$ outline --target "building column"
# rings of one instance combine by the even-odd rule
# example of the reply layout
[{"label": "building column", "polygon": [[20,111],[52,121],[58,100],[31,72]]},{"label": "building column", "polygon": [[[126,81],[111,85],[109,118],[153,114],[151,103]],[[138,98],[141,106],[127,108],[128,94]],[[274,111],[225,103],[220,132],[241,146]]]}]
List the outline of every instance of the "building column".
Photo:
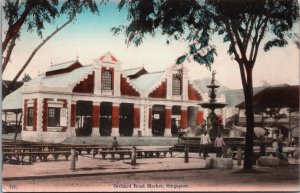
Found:
[{"label": "building column", "polygon": [[[203,122],[203,111],[198,111],[197,114],[197,124],[198,126],[202,124]],[[198,110],[199,110],[199,109],[198,108]]]},{"label": "building column", "polygon": [[118,103],[113,103],[112,108],[112,127],[111,136],[120,136],[119,129],[119,108],[120,104]]},{"label": "building column", "polygon": [[171,129],[171,111],[172,107],[170,106],[166,106],[165,109],[165,127],[164,136],[166,137],[170,137],[172,136]]},{"label": "building column", "polygon": [[28,100],[26,99],[24,100],[23,101],[23,110],[22,108],[23,114],[23,124],[22,122],[23,125],[23,129],[21,130],[26,130],[27,124],[27,104]]},{"label": "building column", "polygon": [[69,97],[67,100],[67,128],[66,133],[67,131],[67,136],[70,137],[72,136],[71,129],[72,131],[71,126],[71,110],[72,102]]},{"label": "building column", "polygon": [[99,123],[100,107],[100,103],[98,102],[93,102],[92,115],[92,124],[93,122],[92,134],[90,135],[95,136],[100,136],[99,127]]},{"label": "building column", "polygon": [[33,100],[33,125],[32,123],[33,127],[33,131],[37,131],[38,114],[37,110],[38,112],[38,105],[37,101],[38,99],[36,98],[34,99]]},{"label": "building column", "polygon": [[182,78],[182,99],[184,100],[188,100],[188,81],[189,81],[188,77],[188,73],[184,70]]},{"label": "building column", "polygon": [[44,98],[43,101],[43,108],[42,106],[43,110],[43,114],[42,116],[43,122],[42,120],[43,127],[43,131],[46,132],[47,132],[48,122],[48,102],[46,98]]},{"label": "building column", "polygon": [[34,113],[33,126],[33,130],[36,131],[37,131],[36,136],[36,142],[43,142],[43,126],[42,122],[43,110],[43,102],[42,98],[37,98],[35,99],[34,100]]},{"label": "building column", "polygon": [[142,133],[142,136],[148,136],[147,134],[147,130],[146,130],[148,127],[148,122],[146,122],[146,108],[145,104],[141,104],[140,106],[140,110],[138,111],[140,111],[139,122],[140,123],[139,128]]},{"label": "building column", "polygon": [[118,96],[122,95],[120,93],[121,87],[120,89],[121,79],[121,71],[120,67],[115,67],[114,70],[114,87],[113,85],[114,92],[114,96]]},{"label": "building column", "polygon": [[149,110],[145,112],[149,113],[147,114],[149,115],[145,117],[148,119],[146,123],[148,124],[148,136],[153,136],[152,131],[152,106],[150,106],[146,108]]},{"label": "building column", "polygon": [[141,110],[140,105],[136,104],[134,104],[134,113],[133,117],[134,125],[133,132],[133,136],[138,136],[138,131],[142,132],[141,131],[140,126],[140,112]]},{"label": "building column", "polygon": [[182,105],[181,110],[181,118],[180,127],[183,129],[187,128],[187,107],[183,107]]},{"label": "building column", "polygon": [[94,73],[94,94],[101,94],[101,69],[100,65],[96,63],[96,64],[93,65]]},{"label": "building column", "polygon": [[167,90],[166,97],[168,99],[172,99],[173,94],[172,91],[172,82],[173,76],[172,78],[172,73],[168,74],[166,78],[167,80],[166,79],[167,83],[166,82],[167,86]]},{"label": "building column", "polygon": [[69,118],[70,120],[70,128],[71,128],[70,130],[71,136],[76,136],[75,127],[76,129],[76,101],[71,101],[71,110]]}]

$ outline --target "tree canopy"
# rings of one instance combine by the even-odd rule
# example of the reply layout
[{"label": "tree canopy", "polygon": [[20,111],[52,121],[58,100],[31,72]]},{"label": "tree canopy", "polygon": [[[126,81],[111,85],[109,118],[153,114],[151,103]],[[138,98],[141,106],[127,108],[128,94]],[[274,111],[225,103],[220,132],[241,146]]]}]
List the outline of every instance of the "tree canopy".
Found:
[{"label": "tree canopy", "polygon": [[163,1],[155,0],[134,0],[130,1],[122,0],[119,4],[119,9],[126,7],[128,10],[128,19],[131,23],[127,26],[119,26],[111,30],[117,34],[124,29],[126,36],[126,40],[127,44],[134,43],[136,46],[141,44],[146,34],[153,34],[160,33],[167,36],[167,44],[172,40],[182,39],[189,42],[189,52],[178,58],[177,62],[182,64],[188,56],[193,58],[196,62],[210,66],[214,61],[214,57],[216,54],[216,46],[211,44],[211,39],[214,34],[223,35],[223,42],[230,42],[228,49],[228,53],[234,56],[236,60],[240,60],[249,61],[253,65],[256,60],[261,40],[266,37],[268,32],[272,36],[264,45],[264,50],[267,51],[274,47],[283,47],[287,45],[287,39],[291,39],[298,42],[294,35],[290,31],[293,25],[298,18],[298,13],[299,9],[297,0],[274,1],[276,0],[244,0],[240,1],[234,0],[208,0],[204,1],[190,0],[167,0]]},{"label": "tree canopy", "polygon": [[193,0],[130,0],[132,1],[121,0],[119,3],[119,9],[127,8],[128,12],[129,25],[112,28],[112,31],[116,34],[124,32],[126,36],[126,43],[131,44],[140,45],[147,34],[154,35],[158,33],[166,36],[167,44],[171,41],[183,40],[188,42],[187,52],[177,58],[177,64],[182,63],[190,58],[202,65],[206,65],[209,69],[214,62],[214,58],[217,54],[216,45],[211,44],[215,34],[223,37],[223,41],[228,43],[228,53],[238,64],[245,97],[247,126],[244,165],[244,169],[252,169],[254,120],[254,116],[252,103],[253,89],[252,71],[259,53],[261,43],[264,38],[263,50],[268,51],[274,47],[283,47],[287,45],[290,40],[294,42],[299,46],[299,42],[296,35],[291,32],[292,27],[299,17],[299,6],[297,0],[286,0],[282,1],[274,0],[205,0],[201,1]]},{"label": "tree canopy", "polygon": [[[93,13],[99,13],[98,7],[96,1],[90,0],[67,0],[60,3],[58,0],[29,0],[25,1],[13,0],[6,0],[3,6],[4,15],[7,22],[7,30],[6,28],[2,44],[2,72],[4,72],[9,61],[16,43],[16,39],[21,38],[21,29],[26,28],[30,32],[37,32],[37,35],[43,40],[32,52],[25,63],[21,66],[19,71],[11,83],[10,87],[14,84],[23,72],[39,49],[49,40],[56,34],[75,19],[76,15],[81,13],[85,9]],[[47,37],[43,37],[43,31],[45,28],[45,24],[49,23],[50,24],[54,23],[55,19],[62,15],[67,15],[67,19],[65,23],[60,26],[55,30]]]}]

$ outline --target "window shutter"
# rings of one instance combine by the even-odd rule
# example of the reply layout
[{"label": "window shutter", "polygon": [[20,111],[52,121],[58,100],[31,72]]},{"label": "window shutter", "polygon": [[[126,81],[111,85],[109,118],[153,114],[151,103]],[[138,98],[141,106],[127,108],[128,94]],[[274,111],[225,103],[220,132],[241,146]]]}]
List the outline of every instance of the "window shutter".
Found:
[{"label": "window shutter", "polygon": [[60,115],[60,126],[67,127],[67,116],[68,118],[67,114],[68,114],[67,108],[61,108]]}]

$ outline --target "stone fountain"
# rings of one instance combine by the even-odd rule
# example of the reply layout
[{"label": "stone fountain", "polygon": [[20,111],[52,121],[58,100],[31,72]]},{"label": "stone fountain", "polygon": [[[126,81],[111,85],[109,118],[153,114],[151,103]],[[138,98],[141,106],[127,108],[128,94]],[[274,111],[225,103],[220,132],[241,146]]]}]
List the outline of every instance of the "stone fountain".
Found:
[{"label": "stone fountain", "polygon": [[[214,113],[215,109],[217,109],[224,108],[227,104],[225,103],[217,102],[216,97],[216,89],[220,86],[215,84],[215,79],[216,71],[212,71],[212,77],[211,84],[207,86],[210,90],[209,91],[209,97],[210,97],[209,101],[205,101],[200,103],[201,107],[205,108],[210,109],[210,112],[207,118],[207,129],[209,134],[211,138],[212,144],[211,142],[209,152],[214,152],[214,148],[213,144],[218,132],[221,132],[222,135],[226,145],[225,148],[224,152],[227,152],[228,149],[236,151],[238,147],[243,147],[245,142],[243,137],[231,137],[223,136],[224,132],[223,134],[218,128],[218,118],[215,112]],[[182,152],[186,146],[188,146],[190,152],[199,152],[200,144],[200,136],[196,136],[194,133],[194,136],[184,136],[179,138],[178,143],[174,145],[175,146],[170,148],[174,151],[180,151]],[[226,153],[222,156],[230,156],[230,155]]]},{"label": "stone fountain", "polygon": [[225,103],[217,102],[216,97],[216,88],[218,88],[220,86],[215,84],[215,79],[216,71],[212,71],[212,77],[211,84],[206,86],[210,89],[209,92],[209,97],[210,97],[209,101],[207,101],[200,103],[201,107],[210,109],[210,112],[207,118],[207,128],[208,132],[211,137],[216,137],[218,132],[219,132],[218,127],[218,118],[215,112],[214,111],[219,108],[224,108],[227,104]]}]

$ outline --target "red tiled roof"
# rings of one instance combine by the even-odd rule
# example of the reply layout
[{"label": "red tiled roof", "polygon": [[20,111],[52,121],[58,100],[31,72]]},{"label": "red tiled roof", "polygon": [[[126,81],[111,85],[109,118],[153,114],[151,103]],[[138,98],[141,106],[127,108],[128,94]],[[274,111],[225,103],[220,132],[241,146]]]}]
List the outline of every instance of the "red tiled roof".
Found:
[{"label": "red tiled roof", "polygon": [[[289,107],[299,107],[299,85],[295,86],[288,86],[274,87],[270,87],[266,88],[255,95],[253,97],[253,106],[256,107],[276,108]],[[242,109],[246,108],[245,107],[245,102],[239,104],[235,106]]]}]

